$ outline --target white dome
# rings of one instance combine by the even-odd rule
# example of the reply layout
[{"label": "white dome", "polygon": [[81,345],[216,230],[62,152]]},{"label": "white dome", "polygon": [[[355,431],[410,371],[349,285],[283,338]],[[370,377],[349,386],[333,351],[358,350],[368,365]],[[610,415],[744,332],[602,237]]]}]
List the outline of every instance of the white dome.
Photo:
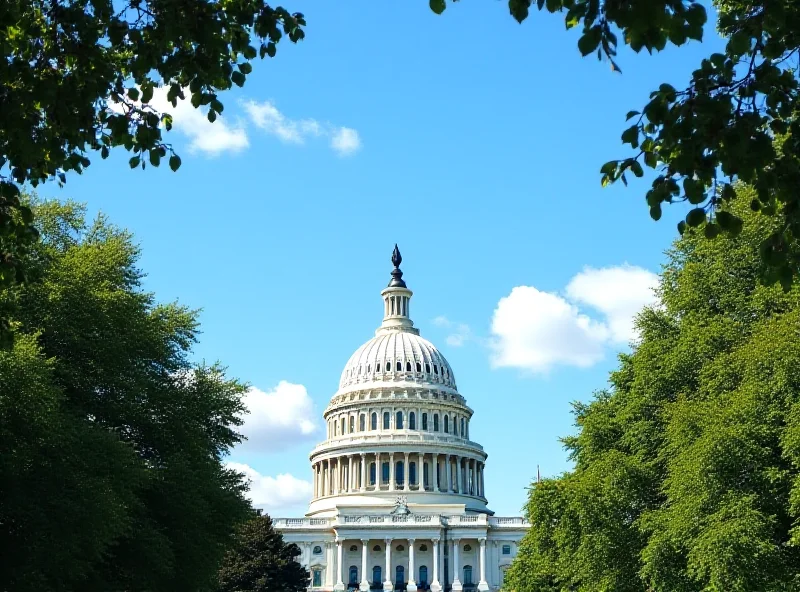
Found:
[{"label": "white dome", "polygon": [[351,356],[342,373],[340,381],[340,390],[360,384],[372,382],[404,381],[446,386],[456,390],[456,383],[451,367],[440,351],[431,343],[414,332],[408,331],[392,331],[379,334],[365,343]]}]

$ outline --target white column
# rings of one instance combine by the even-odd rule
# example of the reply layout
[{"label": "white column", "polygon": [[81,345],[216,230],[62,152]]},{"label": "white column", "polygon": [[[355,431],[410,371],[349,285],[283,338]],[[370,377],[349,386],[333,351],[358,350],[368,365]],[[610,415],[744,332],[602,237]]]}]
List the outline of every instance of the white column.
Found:
[{"label": "white column", "polygon": [[390,466],[389,477],[389,490],[394,492],[395,488],[395,474],[394,457],[394,453],[389,453],[389,462]]},{"label": "white column", "polygon": [[410,491],[410,470],[409,453],[405,453],[404,458],[404,491]]},{"label": "white column", "polygon": [[439,463],[438,454],[432,454],[433,480],[433,487],[435,492],[440,492],[439,473]]},{"label": "white column", "polygon": [[360,484],[359,490],[362,492],[366,491],[367,476],[366,459],[366,453],[361,453],[361,468],[360,481],[359,486]]},{"label": "white column", "polygon": [[323,494],[324,496],[328,495],[328,473],[326,465],[329,461],[322,461],[322,478]]},{"label": "white column", "polygon": [[453,546],[452,565],[453,571],[452,590],[456,591],[460,591],[463,589],[459,577],[459,555],[460,539],[453,539]]},{"label": "white column", "polygon": [[417,469],[416,473],[417,481],[417,491],[425,491],[424,476],[424,454],[419,452],[418,456]]},{"label": "white column", "polygon": [[415,539],[408,539],[409,553],[408,582],[406,588],[407,592],[417,592],[417,587],[415,582],[414,549]]},{"label": "white column", "polygon": [[430,589],[433,592],[441,592],[441,585],[438,580],[439,576],[439,539],[437,538],[432,539],[433,559],[433,574]]},{"label": "white column", "polygon": [[477,494],[476,475],[477,461],[474,459],[470,459],[470,482],[469,493],[473,496]]},{"label": "white column", "polygon": [[336,458],[332,469],[333,473],[333,495],[337,495],[339,492],[339,483],[340,465],[339,458]]},{"label": "white column", "polygon": [[446,464],[447,480],[447,492],[453,492],[452,476],[452,472],[451,455],[445,455]]},{"label": "white column", "polygon": [[337,563],[336,567],[337,573],[337,581],[334,587],[334,591],[342,591],[345,589],[343,581],[343,541],[340,537],[336,539],[337,547]]},{"label": "white column", "polygon": [[354,458],[353,455],[349,455],[348,483],[348,491],[350,492],[354,491],[355,487],[353,475]]},{"label": "white column", "polygon": [[393,585],[391,579],[391,551],[392,539],[388,538],[385,541],[386,548],[385,553],[385,578],[383,587],[385,592],[391,592]]},{"label": "white column", "polygon": [[367,573],[368,547],[369,539],[361,539],[362,545],[362,576],[359,588],[361,592],[365,592],[369,590],[369,581],[367,578]]},{"label": "white column", "polygon": [[459,493],[463,493],[463,488],[461,468],[461,457],[456,456],[456,491]]},{"label": "white column", "polygon": [[488,592],[489,588],[488,584],[486,580],[486,538],[479,538],[480,548],[480,554],[479,558],[480,566],[480,580],[478,584],[478,590],[481,592]]},{"label": "white column", "polygon": [[335,559],[335,556],[333,552],[333,543],[329,541],[325,543],[327,562],[325,572],[325,583],[326,587],[331,587],[334,583],[334,571],[335,567],[334,563]]}]

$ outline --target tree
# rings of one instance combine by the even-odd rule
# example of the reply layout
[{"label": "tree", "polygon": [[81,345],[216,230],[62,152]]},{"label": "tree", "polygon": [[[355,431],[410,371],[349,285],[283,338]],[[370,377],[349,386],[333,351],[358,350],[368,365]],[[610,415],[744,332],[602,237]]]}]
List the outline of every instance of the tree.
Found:
[{"label": "tree", "polygon": [[198,331],[196,312],[176,304],[157,304],[153,295],[141,290],[142,273],[137,267],[139,252],[130,235],[101,217],[88,225],[82,206],[47,202],[32,204],[42,241],[33,244],[23,263],[32,272],[29,283],[0,289],[0,304],[12,301],[23,323],[13,346],[0,352],[0,543],[4,566],[0,573],[0,589],[30,592],[214,591],[218,566],[238,524],[252,515],[241,476],[223,466],[222,457],[241,439],[235,428],[241,424],[243,384],[226,376],[222,367],[192,364],[188,357]]},{"label": "tree", "polygon": [[305,592],[309,584],[309,573],[297,560],[301,553],[297,545],[284,543],[282,535],[274,530],[271,518],[267,515],[260,515],[241,525],[233,545],[226,555],[219,573],[219,592]]},{"label": "tree", "polygon": [[[208,119],[213,122],[224,109],[218,92],[244,84],[256,55],[274,57],[277,44],[284,34],[294,43],[303,38],[304,16],[257,0],[126,0],[4,0],[0,5],[0,103],[0,287],[25,279],[25,270],[20,264],[38,236],[30,208],[20,201],[20,186],[56,179],[63,184],[69,171],[80,173],[90,165],[89,153],[98,152],[103,159],[118,145],[131,152],[130,167],[158,166],[167,155],[170,168],[175,171],[182,163],[170,144],[163,142],[162,129],[171,129],[171,115],[159,112],[150,105],[156,86],[163,86],[172,105],[189,97],[193,107],[208,106]],[[9,311],[0,311],[0,337],[8,343],[11,327]]]},{"label": "tree", "polygon": [[800,339],[800,287],[785,290],[758,282],[766,265],[756,248],[781,222],[752,212],[748,206],[756,191],[740,185],[729,208],[744,221],[741,233],[709,241],[696,229],[687,230],[670,251],[661,278],[659,307],[643,311],[636,322],[641,336],[631,353],[620,356],[619,368],[611,374],[610,389],[599,392],[589,404],[574,404],[578,434],[563,439],[575,468],[562,476],[533,484],[526,511],[533,526],[521,543],[519,556],[508,572],[507,589],[516,592],[569,590],[578,591],[686,592],[699,590],[740,592],[800,590],[800,396]]},{"label": "tree", "polygon": [[[626,114],[631,124],[622,134],[622,141],[634,150],[632,157],[607,162],[600,170],[602,186],[621,180],[627,185],[626,174],[642,177],[646,166],[658,171],[646,196],[651,218],[659,220],[664,204],[687,202],[695,206],[678,226],[681,233],[687,227],[702,227],[707,238],[715,238],[721,231],[735,235],[741,231],[742,218],[732,206],[736,196],[736,181],[747,182],[754,190],[750,195],[750,207],[778,220],[757,247],[765,261],[764,280],[768,283],[779,281],[788,286],[800,266],[800,255],[795,247],[800,241],[800,118],[800,89],[796,73],[800,56],[800,4],[786,0],[755,2],[743,0],[715,0],[719,33],[728,40],[724,53],[712,53],[694,72],[686,87],[680,90],[666,83],[651,93],[649,102],[640,110]],[[702,40],[707,18],[706,10],[697,0],[507,0],[511,15],[522,24],[532,7],[551,12],[564,12],[567,29],[578,27],[582,33],[578,41],[579,53],[607,59],[613,71],[621,71],[616,60],[619,38],[634,51],[661,51],[670,44],[678,46],[690,40]],[[447,0],[429,0],[434,13],[443,13]]]}]

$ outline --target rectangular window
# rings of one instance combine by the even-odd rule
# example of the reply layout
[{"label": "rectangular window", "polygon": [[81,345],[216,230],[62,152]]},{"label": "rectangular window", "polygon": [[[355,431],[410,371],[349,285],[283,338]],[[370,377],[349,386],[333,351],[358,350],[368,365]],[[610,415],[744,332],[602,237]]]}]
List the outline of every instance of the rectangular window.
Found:
[{"label": "rectangular window", "polygon": [[390,466],[389,462],[386,462],[382,463],[382,483],[387,484],[389,483],[390,475]]},{"label": "rectangular window", "polygon": [[383,421],[383,429],[387,430],[390,429],[390,413],[388,412],[384,412]]},{"label": "rectangular window", "polygon": [[312,586],[315,587],[320,587],[322,586],[321,582],[322,580],[322,576],[321,578],[322,573],[321,570],[313,570],[312,575],[313,573],[313,577]]},{"label": "rectangular window", "polygon": [[422,413],[422,430],[427,430],[428,428],[428,418],[427,413]]},{"label": "rectangular window", "polygon": [[502,554],[505,555],[510,555],[511,551],[511,549],[510,545],[503,545],[502,550]]}]

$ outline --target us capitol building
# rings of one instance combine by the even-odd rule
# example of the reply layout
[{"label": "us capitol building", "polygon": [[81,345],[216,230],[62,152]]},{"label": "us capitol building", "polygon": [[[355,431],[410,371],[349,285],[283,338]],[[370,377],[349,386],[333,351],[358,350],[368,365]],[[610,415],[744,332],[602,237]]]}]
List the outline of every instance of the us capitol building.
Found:
[{"label": "us capitol building", "polygon": [[311,572],[311,591],[378,590],[485,591],[501,589],[503,575],[529,525],[522,517],[496,518],[488,508],[484,487],[487,455],[482,446],[470,439],[471,409],[457,389],[454,373],[439,349],[420,336],[409,316],[411,293],[402,277],[400,252],[394,246],[392,280],[381,293],[384,303],[383,321],[373,337],[352,354],[341,375],[339,387],[324,413],[328,437],[310,453],[314,495],[305,518],[278,518],[273,521],[286,542],[298,544],[302,554],[299,561]]}]

